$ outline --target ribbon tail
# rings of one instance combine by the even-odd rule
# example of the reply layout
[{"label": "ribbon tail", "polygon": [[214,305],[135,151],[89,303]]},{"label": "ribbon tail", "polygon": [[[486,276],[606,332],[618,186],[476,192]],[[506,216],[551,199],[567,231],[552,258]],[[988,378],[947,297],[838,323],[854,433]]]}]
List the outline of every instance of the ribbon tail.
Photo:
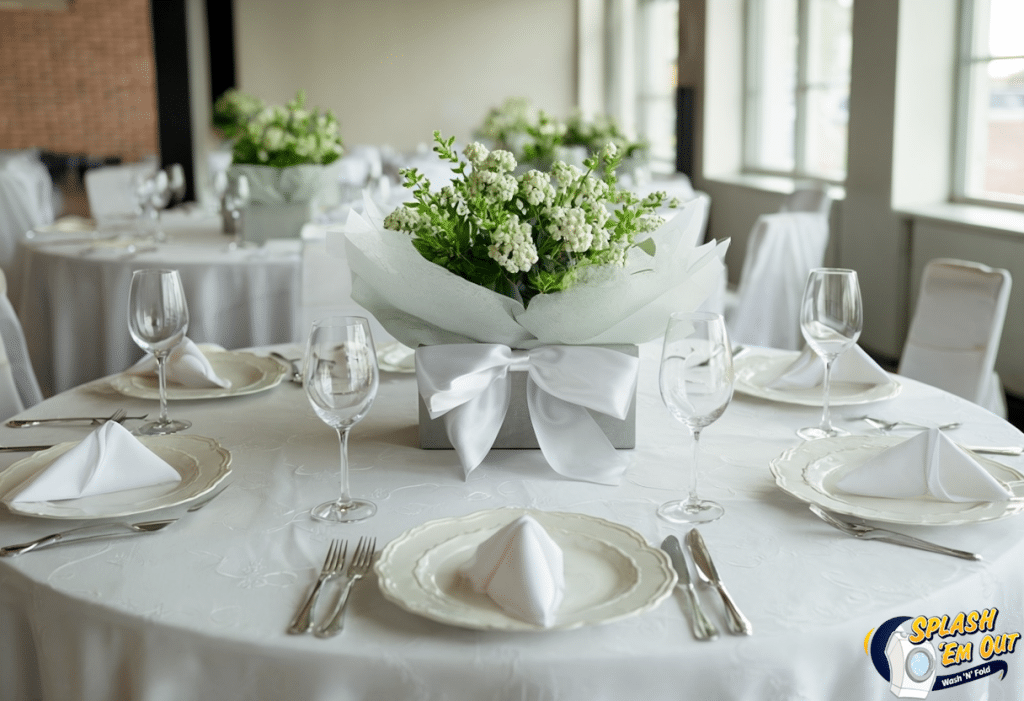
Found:
[{"label": "ribbon tail", "polygon": [[541,450],[551,467],[560,474],[573,479],[612,485],[618,485],[629,461],[615,449],[607,437],[585,408],[550,395],[530,379],[527,384],[528,403],[532,424]]},{"label": "ribbon tail", "polygon": [[510,403],[511,391],[511,379],[507,375],[494,381],[489,388],[472,399],[448,411],[443,417],[447,435],[458,456],[466,477],[482,462],[491,448],[502,425]]}]

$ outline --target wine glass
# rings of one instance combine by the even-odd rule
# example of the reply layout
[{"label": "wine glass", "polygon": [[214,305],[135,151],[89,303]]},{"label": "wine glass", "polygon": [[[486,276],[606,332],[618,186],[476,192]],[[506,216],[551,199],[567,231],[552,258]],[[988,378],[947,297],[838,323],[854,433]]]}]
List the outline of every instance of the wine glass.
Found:
[{"label": "wine glass", "polygon": [[222,214],[225,232],[232,234],[232,240],[228,245],[228,250],[236,250],[240,244],[240,238],[243,228],[243,213],[250,201],[251,195],[249,182],[247,176],[242,173],[228,178],[222,199],[223,207]]},{"label": "wine glass", "polygon": [[810,271],[803,295],[800,320],[802,333],[809,346],[824,361],[823,400],[823,410],[820,426],[799,429],[796,433],[805,440],[847,435],[847,431],[833,427],[830,416],[830,394],[831,372],[834,361],[857,342],[862,328],[862,305],[857,272],[845,269],[820,268]]},{"label": "wine glass", "polygon": [[142,219],[148,235],[156,241],[166,241],[166,236],[162,229],[160,221],[160,211],[167,206],[171,198],[171,191],[170,180],[166,171],[159,170],[153,173],[137,176],[135,187],[137,201],[142,213]]},{"label": "wine glass", "polygon": [[315,412],[321,420],[337,431],[340,447],[340,496],[335,500],[318,505],[310,512],[314,519],[334,523],[348,523],[364,520],[376,513],[376,506],[371,502],[351,497],[349,491],[348,460],[348,436],[350,428],[367,414],[375,398],[379,381],[376,354],[367,318],[358,317],[333,317],[314,322],[308,341],[304,358],[303,383],[308,398]]},{"label": "wine glass", "polygon": [[161,435],[175,433],[191,427],[191,422],[184,420],[172,420],[168,417],[166,394],[166,363],[169,353],[184,339],[189,323],[189,314],[180,277],[178,270],[145,269],[134,271],[131,282],[128,313],[129,331],[136,344],[154,355],[157,363],[159,387],[160,410],[159,418],[140,427],[138,433],[148,435]]},{"label": "wine glass", "polygon": [[181,164],[175,163],[168,166],[167,171],[169,183],[170,202],[172,206],[179,204],[183,201],[186,193],[186,183],[184,170]]},{"label": "wine glass", "polygon": [[692,435],[692,457],[688,498],[682,500],[670,501],[660,506],[657,512],[661,518],[674,523],[697,523],[715,520],[724,513],[723,507],[717,503],[699,498],[697,492],[697,473],[700,434],[703,429],[721,417],[732,398],[734,378],[732,352],[722,315],[706,312],[671,314],[664,339],[659,380],[661,396],[671,415],[688,427]]}]

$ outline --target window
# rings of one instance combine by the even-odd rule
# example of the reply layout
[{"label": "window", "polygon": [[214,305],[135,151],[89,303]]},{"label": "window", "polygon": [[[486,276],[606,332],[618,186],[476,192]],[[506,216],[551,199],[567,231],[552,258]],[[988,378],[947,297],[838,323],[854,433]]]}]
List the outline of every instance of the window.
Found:
[{"label": "window", "polygon": [[1024,206],[1024,30],[1024,4],[1019,0],[964,0],[958,85],[957,144],[954,193],[961,200]]},{"label": "window", "polygon": [[752,172],[841,181],[845,178],[851,47],[852,0],[746,0],[746,21],[744,170]]},{"label": "window", "polygon": [[637,102],[636,106],[638,135],[648,143],[652,164],[671,171],[675,165],[676,105],[679,11],[678,2],[671,0],[640,0],[637,9]]}]

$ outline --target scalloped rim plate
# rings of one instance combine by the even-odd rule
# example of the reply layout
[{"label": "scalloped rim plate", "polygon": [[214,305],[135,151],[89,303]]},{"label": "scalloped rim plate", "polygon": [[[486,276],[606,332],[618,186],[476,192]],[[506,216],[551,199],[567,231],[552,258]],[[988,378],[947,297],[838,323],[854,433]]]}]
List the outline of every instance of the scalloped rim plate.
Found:
[{"label": "scalloped rim plate", "polygon": [[848,494],[835,487],[836,483],[851,471],[883,451],[908,439],[897,436],[845,436],[807,441],[783,453],[769,464],[779,487],[796,498],[842,514],[878,521],[911,525],[956,525],[1001,519],[1024,511],[1024,475],[1005,465],[972,453],[973,458],[1015,494],[1015,499],[1003,502],[947,502],[928,497],[892,499]]},{"label": "scalloped rim plate", "polygon": [[[189,388],[167,383],[167,400],[185,400],[218,398],[244,395],[268,390],[278,385],[290,370],[273,358],[242,351],[218,351],[203,349],[204,354],[218,376],[231,381],[231,387]],[[112,378],[111,384],[114,389],[125,396],[144,399],[159,399],[158,378],[154,376],[121,373]]]},{"label": "scalloped rim plate", "polygon": [[[752,348],[734,358],[735,376],[734,390],[751,396],[783,403],[821,407],[823,402],[822,391],[817,387],[805,390],[781,390],[764,386],[778,377],[785,368],[799,356],[799,351],[783,351],[775,349],[758,349]],[[854,383],[832,382],[829,406],[857,405],[895,398],[901,392],[901,384],[895,378],[889,384],[871,385]]]},{"label": "scalloped rim plate", "polygon": [[[408,611],[445,624],[479,630],[526,631],[564,630],[622,619],[652,609],[670,595],[678,578],[666,553],[650,546],[640,534],[622,525],[588,515],[511,507],[477,512],[466,516],[430,521],[405,532],[386,546],[375,566],[379,587],[384,597]],[[456,571],[475,553],[476,547],[502,527],[525,514],[537,520],[563,550],[566,590],[554,624],[546,628],[510,616],[486,596],[461,585]]]},{"label": "scalloped rim plate", "polygon": [[185,504],[208,493],[224,480],[230,472],[231,453],[213,439],[195,435],[169,435],[165,436],[139,436],[138,440],[178,472],[182,478],[176,485],[159,485],[66,500],[7,503],[7,496],[24,482],[49,466],[55,459],[75,446],[78,442],[61,443],[16,462],[0,473],[0,499],[11,512],[20,515],[53,519],[91,519],[114,518],[139,514]]}]

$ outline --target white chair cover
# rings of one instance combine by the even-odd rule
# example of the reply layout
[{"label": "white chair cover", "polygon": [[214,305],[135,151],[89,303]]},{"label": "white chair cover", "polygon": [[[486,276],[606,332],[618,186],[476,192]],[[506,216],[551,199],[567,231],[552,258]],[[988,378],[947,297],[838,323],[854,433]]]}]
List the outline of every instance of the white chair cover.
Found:
[{"label": "white chair cover", "polygon": [[1008,303],[1012,280],[1008,270],[991,268],[978,263],[952,259],[934,259],[925,266],[917,304],[897,373],[943,389],[983,406],[1002,417],[1006,417],[1006,405],[1000,380],[994,369]]},{"label": "white chair cover", "polygon": [[787,212],[760,216],[748,240],[735,308],[729,315],[728,324],[731,340],[735,343],[798,350],[804,345],[799,323],[800,305],[809,270],[822,266],[828,239],[827,217],[817,213]]},{"label": "white chair cover", "polygon": [[817,213],[828,217],[831,209],[832,199],[828,192],[828,186],[820,183],[797,187],[784,201],[779,210],[781,212],[804,212]]},{"label": "white chair cover", "polygon": [[156,162],[144,161],[137,163],[98,167],[87,170],[84,176],[85,189],[92,217],[99,220],[111,217],[134,215],[138,207],[134,180],[136,176],[156,172]]},{"label": "white chair cover", "polygon": [[7,282],[0,270],[0,342],[0,411],[0,421],[3,421],[31,406],[42,401],[43,397],[29,358],[27,347],[20,322],[7,296]]},{"label": "white chair cover", "polygon": [[17,257],[17,243],[34,227],[54,222],[55,215],[53,183],[48,171],[35,150],[0,151],[0,269],[11,279],[12,289],[17,291],[20,278]]}]

